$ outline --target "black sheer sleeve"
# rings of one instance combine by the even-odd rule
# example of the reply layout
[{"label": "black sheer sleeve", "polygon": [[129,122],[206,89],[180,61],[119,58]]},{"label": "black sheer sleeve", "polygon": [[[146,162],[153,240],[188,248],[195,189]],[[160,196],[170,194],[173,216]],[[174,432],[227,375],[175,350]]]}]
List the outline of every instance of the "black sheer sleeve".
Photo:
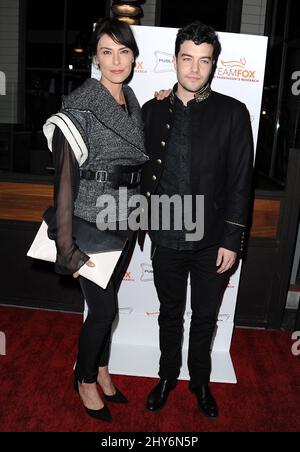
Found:
[{"label": "black sheer sleeve", "polygon": [[55,265],[55,271],[60,274],[70,275],[75,272],[89,260],[89,256],[82,252],[76,245],[72,235],[72,221],[74,209],[74,202],[78,193],[80,177],[79,170],[79,166],[75,156],[68,142],[58,127],[56,127],[54,132],[52,145],[53,157],[53,162],[55,167],[54,184],[54,204],[56,215],[56,226],[57,230],[55,239],[57,251],[57,259]]}]

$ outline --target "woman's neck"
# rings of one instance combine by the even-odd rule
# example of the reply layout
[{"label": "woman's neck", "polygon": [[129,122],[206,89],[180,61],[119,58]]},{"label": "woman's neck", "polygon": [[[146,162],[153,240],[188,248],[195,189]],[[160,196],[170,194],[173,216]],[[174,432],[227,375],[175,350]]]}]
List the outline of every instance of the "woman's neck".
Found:
[{"label": "woman's neck", "polygon": [[123,84],[115,84],[111,83],[106,80],[101,78],[100,81],[106,89],[108,89],[112,96],[113,96],[117,103],[122,104],[124,103]]}]

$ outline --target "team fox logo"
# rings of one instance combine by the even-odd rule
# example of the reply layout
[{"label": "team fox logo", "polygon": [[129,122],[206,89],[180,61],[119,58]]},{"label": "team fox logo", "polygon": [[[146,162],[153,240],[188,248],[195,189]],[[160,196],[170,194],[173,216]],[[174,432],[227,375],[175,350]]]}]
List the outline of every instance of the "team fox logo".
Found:
[{"label": "team fox logo", "polygon": [[217,72],[217,76],[233,77],[246,79],[251,81],[256,79],[256,71],[254,70],[247,69],[246,64],[247,66],[247,61],[245,58],[241,58],[238,60],[228,60],[230,61],[221,60],[222,67],[218,67]]}]

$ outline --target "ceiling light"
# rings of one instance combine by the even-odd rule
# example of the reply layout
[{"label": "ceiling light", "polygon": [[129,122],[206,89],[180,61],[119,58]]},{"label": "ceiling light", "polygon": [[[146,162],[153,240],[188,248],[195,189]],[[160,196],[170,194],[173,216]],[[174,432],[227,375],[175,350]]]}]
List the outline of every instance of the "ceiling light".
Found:
[{"label": "ceiling light", "polygon": [[129,23],[131,25],[140,23],[139,19],[143,16],[143,11],[139,4],[143,3],[143,0],[114,0],[111,9],[113,13],[114,17],[121,21]]}]

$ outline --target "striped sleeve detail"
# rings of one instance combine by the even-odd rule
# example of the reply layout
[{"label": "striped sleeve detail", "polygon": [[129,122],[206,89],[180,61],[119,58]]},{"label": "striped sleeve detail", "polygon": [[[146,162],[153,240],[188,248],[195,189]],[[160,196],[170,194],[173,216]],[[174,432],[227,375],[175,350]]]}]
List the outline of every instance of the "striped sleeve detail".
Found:
[{"label": "striped sleeve detail", "polygon": [[53,135],[56,125],[61,130],[71,147],[80,166],[85,162],[88,156],[88,150],[86,145],[80,133],[70,118],[63,113],[57,113],[49,118],[46,122],[43,127],[43,131],[48,143],[48,147],[52,153],[52,143]]}]

